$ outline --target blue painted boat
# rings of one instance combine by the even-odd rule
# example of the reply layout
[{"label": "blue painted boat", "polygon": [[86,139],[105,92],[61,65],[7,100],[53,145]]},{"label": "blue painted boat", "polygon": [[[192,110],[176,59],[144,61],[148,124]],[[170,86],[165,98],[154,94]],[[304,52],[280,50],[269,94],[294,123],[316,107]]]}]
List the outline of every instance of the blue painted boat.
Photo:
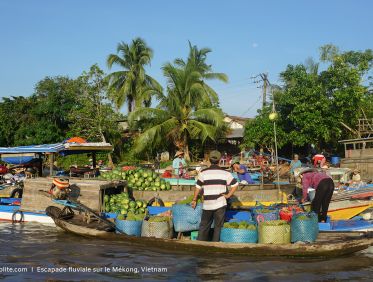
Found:
[{"label": "blue painted boat", "polygon": [[322,232],[347,232],[358,231],[362,232],[373,231],[373,222],[372,220],[368,221],[362,220],[355,220],[351,219],[353,220],[344,220],[328,221],[325,223],[319,223],[319,230]]}]

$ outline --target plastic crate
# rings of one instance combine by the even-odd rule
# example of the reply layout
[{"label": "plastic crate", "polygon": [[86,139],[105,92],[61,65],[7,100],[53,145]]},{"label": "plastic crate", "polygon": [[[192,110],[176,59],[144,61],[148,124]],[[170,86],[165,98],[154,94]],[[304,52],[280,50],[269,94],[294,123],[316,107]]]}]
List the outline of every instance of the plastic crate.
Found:
[{"label": "plastic crate", "polygon": [[190,238],[192,239],[190,240],[194,240],[192,241],[197,240],[198,236],[198,231],[192,231],[191,234]]}]

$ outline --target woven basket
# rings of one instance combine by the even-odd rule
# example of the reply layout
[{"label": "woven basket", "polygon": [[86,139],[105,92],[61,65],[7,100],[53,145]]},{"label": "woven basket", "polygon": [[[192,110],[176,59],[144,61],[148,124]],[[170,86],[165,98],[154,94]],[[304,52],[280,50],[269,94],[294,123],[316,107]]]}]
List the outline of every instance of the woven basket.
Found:
[{"label": "woven basket", "polygon": [[146,220],[144,220],[142,224],[141,235],[143,237],[148,237],[165,238],[163,239],[172,238],[173,236],[173,225],[171,220],[164,222],[150,222]]},{"label": "woven basket", "polygon": [[[259,243],[266,244],[289,244],[291,240],[291,231],[290,224],[283,220],[275,220],[277,221],[272,221],[260,222],[259,225]],[[280,225],[274,225],[279,222],[283,223]]]},{"label": "woven basket", "polygon": [[122,220],[115,219],[115,223],[117,228],[121,231],[128,235],[140,237],[141,235],[142,221],[138,221]]},{"label": "woven basket", "polygon": [[[311,212],[312,213],[302,213],[294,216],[291,222],[291,242],[315,242],[317,238],[319,232],[318,217],[315,213]],[[308,218],[306,219],[300,219],[300,216],[305,216]]]},{"label": "woven basket", "polygon": [[222,228],[221,231],[220,237],[220,241],[224,242],[237,243],[257,243],[258,241],[258,233],[257,229],[253,230],[242,229],[228,228]]},{"label": "woven basket", "polygon": [[174,228],[176,232],[184,232],[198,230],[201,221],[202,211],[202,204],[198,204],[194,210],[190,205],[184,205],[178,204],[180,205],[173,205],[171,211],[172,209],[173,222]]}]

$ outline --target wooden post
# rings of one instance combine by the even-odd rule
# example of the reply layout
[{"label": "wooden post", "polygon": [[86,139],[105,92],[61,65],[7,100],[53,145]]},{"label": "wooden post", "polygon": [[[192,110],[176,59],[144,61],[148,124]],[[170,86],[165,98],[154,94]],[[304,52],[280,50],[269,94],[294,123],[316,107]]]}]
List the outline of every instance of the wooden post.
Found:
[{"label": "wooden post", "polygon": [[92,166],[94,170],[96,167],[96,152],[92,152]]},{"label": "wooden post", "polygon": [[43,176],[42,172],[43,168],[43,163],[42,159],[41,154],[39,154],[38,159],[38,176],[41,177]]},{"label": "wooden post", "polygon": [[50,160],[49,158],[50,164],[50,173],[51,174],[49,174],[52,178],[53,174],[54,158],[54,153],[51,153],[49,156]]}]

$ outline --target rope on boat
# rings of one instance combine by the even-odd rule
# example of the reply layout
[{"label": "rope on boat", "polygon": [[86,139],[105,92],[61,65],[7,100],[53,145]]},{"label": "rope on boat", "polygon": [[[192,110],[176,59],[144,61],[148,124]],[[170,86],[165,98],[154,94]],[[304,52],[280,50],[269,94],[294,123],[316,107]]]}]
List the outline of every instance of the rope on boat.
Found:
[{"label": "rope on boat", "polygon": [[[19,223],[25,222],[24,221],[24,215],[23,211],[19,210],[15,211],[12,215],[12,224]],[[18,212],[21,216],[20,220],[17,220],[17,216]]]}]

